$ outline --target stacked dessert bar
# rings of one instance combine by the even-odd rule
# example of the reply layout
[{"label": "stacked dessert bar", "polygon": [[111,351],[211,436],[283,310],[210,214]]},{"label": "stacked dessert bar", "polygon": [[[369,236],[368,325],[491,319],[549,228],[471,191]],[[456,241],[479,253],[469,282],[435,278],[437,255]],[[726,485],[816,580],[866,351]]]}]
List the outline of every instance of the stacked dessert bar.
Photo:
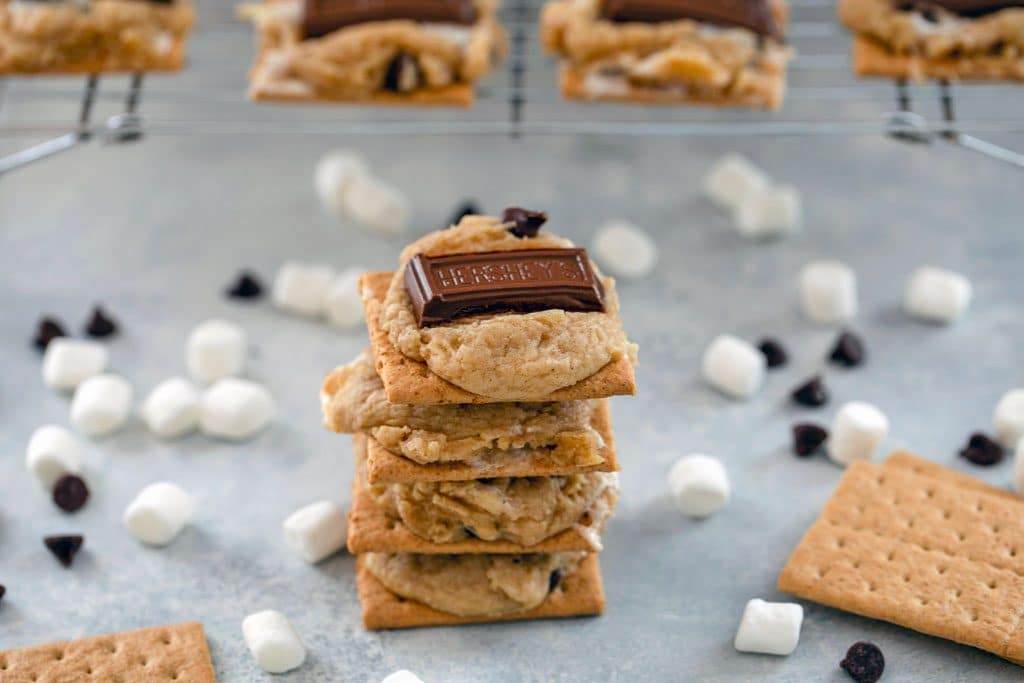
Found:
[{"label": "stacked dessert bar", "polygon": [[360,284],[373,349],[327,375],[321,396],[326,427],[353,435],[356,464],[349,521],[349,549],[357,555],[357,583],[365,627],[373,629],[589,615],[603,612],[604,600],[598,561],[602,532],[618,498],[617,465],[607,397],[635,393],[633,366],[637,352],[622,329],[613,279],[602,276],[581,248],[541,230],[545,214],[510,208],[500,217],[466,216],[456,226],[426,235],[403,250],[397,272],[365,273]]},{"label": "stacked dessert bar", "polygon": [[194,21],[194,10],[188,0],[0,0],[0,74],[134,72],[179,70],[184,62],[185,42]]},{"label": "stacked dessert bar", "polygon": [[495,17],[498,0],[265,0],[261,3],[242,6],[242,13],[256,24],[259,42],[257,59],[250,75],[250,98],[259,101],[313,102],[324,101],[363,102],[382,104],[447,105],[469,106],[474,101],[474,82],[488,73],[506,52],[506,37]]},{"label": "stacked dessert bar", "polygon": [[546,50],[562,57],[561,88],[563,96],[570,99],[658,103],[698,103],[725,106],[779,108],[785,94],[786,66],[793,53],[783,37],[788,12],[784,0],[549,0],[541,14],[541,38]]}]

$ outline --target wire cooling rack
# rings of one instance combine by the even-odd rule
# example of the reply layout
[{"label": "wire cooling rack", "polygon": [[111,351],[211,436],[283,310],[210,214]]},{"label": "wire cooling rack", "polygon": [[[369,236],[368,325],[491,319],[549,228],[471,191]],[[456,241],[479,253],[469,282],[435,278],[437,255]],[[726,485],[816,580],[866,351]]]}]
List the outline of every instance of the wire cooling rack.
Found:
[{"label": "wire cooling rack", "polygon": [[542,53],[537,37],[537,21],[542,0],[506,0],[501,18],[510,36],[511,56],[497,71],[479,84],[477,104],[470,109],[391,108],[341,105],[253,104],[246,99],[246,74],[253,56],[253,32],[250,25],[233,19],[228,3],[200,7],[199,25],[189,44],[190,64],[181,74],[121,77],[59,78],[13,78],[0,81],[0,138],[51,138],[0,160],[0,175],[35,160],[89,141],[120,143],[138,140],[146,135],[471,135],[732,136],[888,135],[908,142],[950,141],[1024,168],[1024,156],[980,139],[979,134],[1024,133],[1024,86],[996,85],[905,84],[853,78],[850,62],[850,37],[836,19],[834,0],[792,0],[788,36],[798,54],[789,67],[789,88],[783,108],[773,112],[682,106],[651,106],[565,102],[558,93],[556,60]]}]

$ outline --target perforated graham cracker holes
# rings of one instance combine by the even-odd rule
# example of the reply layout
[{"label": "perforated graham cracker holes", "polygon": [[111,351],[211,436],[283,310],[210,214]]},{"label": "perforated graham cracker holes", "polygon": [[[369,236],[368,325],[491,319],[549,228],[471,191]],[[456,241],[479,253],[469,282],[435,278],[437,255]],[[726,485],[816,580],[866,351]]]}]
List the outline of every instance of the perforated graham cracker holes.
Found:
[{"label": "perforated graham cracker holes", "polygon": [[3,683],[63,683],[71,680],[94,681],[106,683],[161,683],[165,681],[187,681],[191,683],[212,683],[215,679],[202,627],[199,623],[187,623],[27,648],[0,653],[0,669]]},{"label": "perforated graham cracker holes", "polygon": [[896,462],[882,466],[857,462],[847,470],[833,497],[790,558],[779,579],[779,589],[821,603],[974,646],[1018,662],[1024,662],[1024,553],[1018,552],[1024,545],[1024,502],[937,466],[901,453]]}]

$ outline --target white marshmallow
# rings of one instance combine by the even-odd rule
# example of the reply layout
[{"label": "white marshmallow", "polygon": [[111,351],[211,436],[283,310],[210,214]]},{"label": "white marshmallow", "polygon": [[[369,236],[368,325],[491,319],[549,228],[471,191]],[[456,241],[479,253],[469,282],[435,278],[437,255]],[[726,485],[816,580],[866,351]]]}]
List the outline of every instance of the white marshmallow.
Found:
[{"label": "white marshmallow", "polygon": [[326,154],[317,164],[314,176],[314,186],[318,196],[325,209],[336,215],[344,214],[346,210],[345,196],[354,178],[369,175],[369,167],[365,160],[356,153],[346,150],[339,150]]},{"label": "white marshmallow", "polygon": [[267,390],[262,386],[250,381],[233,378],[227,378],[217,382],[205,391],[201,399],[200,406],[200,429],[206,435],[231,440],[243,440],[253,436],[264,428],[274,416],[275,406],[273,399]]},{"label": "white marshmallow", "polygon": [[1024,494],[1024,439],[1020,439],[1015,452],[1014,461],[1014,484],[1018,493]]},{"label": "white marshmallow", "polygon": [[379,232],[387,234],[398,234],[405,231],[411,218],[412,210],[408,199],[400,190],[378,178],[367,177],[353,177],[345,193],[346,208],[350,216],[363,225]]},{"label": "white marshmallow", "polygon": [[889,432],[889,422],[886,416],[874,406],[864,402],[854,401],[843,405],[833,420],[826,445],[829,457],[838,464],[846,466],[856,460],[871,460],[879,444]]},{"label": "white marshmallow", "polygon": [[334,279],[327,291],[325,301],[326,314],[328,322],[339,328],[353,328],[361,325],[364,318],[362,299],[358,290],[358,282],[362,269],[349,269]]},{"label": "white marshmallow", "polygon": [[424,683],[420,678],[410,671],[404,669],[395,672],[386,677],[381,683]]},{"label": "white marshmallow", "polygon": [[283,673],[301,666],[305,660],[306,652],[297,632],[286,616],[272,609],[248,615],[242,622],[242,630],[245,641],[253,657],[260,668],[269,673]]},{"label": "white marshmallow", "polygon": [[854,271],[839,261],[816,261],[806,265],[800,273],[800,290],[802,307],[805,315],[813,321],[821,323],[831,323],[849,320],[856,316],[858,308],[856,278]]},{"label": "white marshmallow", "polygon": [[202,383],[209,383],[225,377],[239,374],[244,367],[247,351],[247,336],[243,329],[230,322],[218,319],[212,319],[198,325],[190,333],[186,346],[186,365],[193,378]]},{"label": "white marshmallow", "polygon": [[623,221],[611,221],[602,226],[595,235],[593,249],[596,260],[613,275],[629,278],[639,278],[650,274],[657,262],[657,252],[654,242],[646,232],[634,225]]},{"label": "white marshmallow", "polygon": [[335,274],[332,268],[323,265],[286,262],[278,271],[272,288],[272,299],[275,305],[289,312],[309,316],[321,316],[325,311],[327,293]]},{"label": "white marshmallow", "polygon": [[708,347],[703,356],[702,371],[704,379],[713,387],[734,398],[747,398],[757,392],[762,385],[766,366],[765,357],[759,350],[750,344],[731,335],[719,335]]},{"label": "white marshmallow", "polygon": [[78,386],[71,402],[70,413],[71,423],[81,432],[91,437],[107,435],[119,429],[126,421],[130,413],[133,391],[129,382],[121,376],[110,374],[101,374],[87,379]]},{"label": "white marshmallow", "polygon": [[200,395],[192,383],[183,378],[171,378],[161,383],[154,388],[142,404],[140,414],[151,431],[160,438],[171,439],[183,436],[198,428]]},{"label": "white marshmallow", "polygon": [[1014,448],[1024,437],[1024,388],[1009,391],[999,401],[995,409],[993,417],[993,426],[998,440],[1007,448]]},{"label": "white marshmallow", "polygon": [[347,524],[345,514],[338,504],[328,501],[320,501],[301,508],[288,516],[283,525],[284,537],[288,546],[308,563],[314,564],[336,552],[346,544]]},{"label": "white marshmallow", "polygon": [[128,506],[124,511],[122,519],[124,526],[134,538],[143,543],[156,546],[168,545],[192,519],[195,504],[189,494],[175,484],[168,482],[158,482],[145,487]]},{"label": "white marshmallow", "polygon": [[107,366],[109,357],[106,348],[97,343],[64,338],[55,338],[48,344],[43,358],[42,375],[46,386],[61,390],[73,390],[83,381],[102,372]]},{"label": "white marshmallow", "polygon": [[712,515],[725,505],[730,495],[730,486],[726,470],[719,460],[706,455],[695,454],[682,457],[676,462],[669,474],[669,484],[672,497],[677,507],[685,514],[692,517],[703,518]]},{"label": "white marshmallow", "polygon": [[771,186],[749,196],[737,208],[734,215],[735,227],[741,235],[753,239],[764,239],[791,234],[800,228],[802,221],[802,206],[800,194],[795,188],[788,186]]},{"label": "white marshmallow", "polygon": [[45,425],[36,429],[30,438],[26,452],[26,465],[44,489],[51,490],[58,479],[67,474],[77,474],[81,472],[82,460],[80,447],[77,441],[69,431],[57,425]]},{"label": "white marshmallow", "polygon": [[904,306],[907,313],[920,319],[947,324],[954,322],[968,309],[972,295],[972,288],[968,279],[956,272],[930,267],[922,267],[914,272],[908,282],[905,293]]},{"label": "white marshmallow", "polygon": [[726,209],[736,209],[748,198],[759,193],[769,185],[768,177],[749,160],[737,153],[729,153],[719,159],[711,168],[704,180],[703,188],[705,193],[713,202]]},{"label": "white marshmallow", "polygon": [[738,651],[787,656],[795,650],[798,644],[803,617],[803,607],[795,603],[772,603],[759,599],[752,599],[747,603],[733,644]]}]

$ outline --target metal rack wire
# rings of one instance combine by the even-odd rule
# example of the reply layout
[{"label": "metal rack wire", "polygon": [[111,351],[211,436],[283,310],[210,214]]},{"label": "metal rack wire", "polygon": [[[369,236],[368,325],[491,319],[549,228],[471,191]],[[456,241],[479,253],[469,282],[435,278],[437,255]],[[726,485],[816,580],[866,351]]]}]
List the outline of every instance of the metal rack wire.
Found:
[{"label": "metal rack wire", "polygon": [[886,134],[898,140],[916,143],[951,142],[1023,168],[1024,156],[976,137],[983,134],[1024,133],[1024,87],[1004,85],[907,84],[857,80],[851,74],[848,35],[835,19],[834,0],[790,0],[792,21],[787,32],[798,54],[789,67],[789,90],[784,107],[777,112],[565,102],[559,97],[556,61],[542,53],[535,35],[541,0],[506,0],[501,18],[510,35],[511,54],[506,64],[479,85],[477,105],[467,110],[341,106],[254,105],[245,99],[246,73],[252,54],[252,28],[231,18],[230,8],[203,8],[197,33],[190,42],[190,66],[178,76],[146,76],[144,119],[139,112],[143,91],[143,76],[88,78],[84,89],[76,79],[20,78],[0,80],[0,141],[57,136],[0,159],[0,175],[31,162],[87,142],[126,143],[151,135],[268,135],[291,134],[370,135],[507,135],[515,138],[540,135],[661,136],[859,135]]}]

